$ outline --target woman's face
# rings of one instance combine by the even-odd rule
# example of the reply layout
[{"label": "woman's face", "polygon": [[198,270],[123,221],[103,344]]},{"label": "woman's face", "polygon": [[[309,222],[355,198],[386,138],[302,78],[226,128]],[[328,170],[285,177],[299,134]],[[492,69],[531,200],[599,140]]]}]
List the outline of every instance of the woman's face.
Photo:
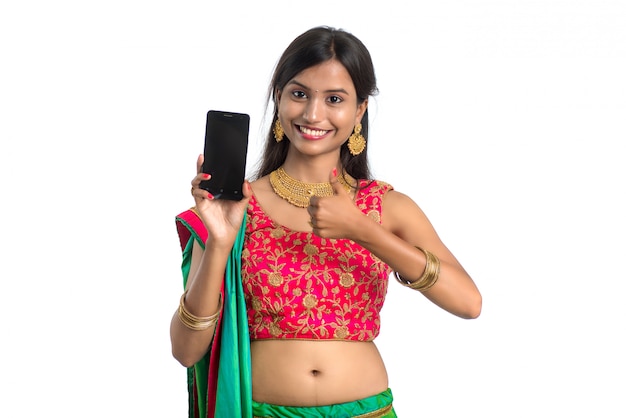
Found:
[{"label": "woman's face", "polygon": [[330,60],[302,71],[286,84],[284,88],[278,95],[278,116],[285,132],[291,143],[291,147],[306,155],[317,155],[327,153],[338,152],[342,144],[346,141],[353,131],[354,126],[359,123],[367,107],[367,101],[357,105],[357,97],[354,85],[349,74],[343,65],[335,60]]}]

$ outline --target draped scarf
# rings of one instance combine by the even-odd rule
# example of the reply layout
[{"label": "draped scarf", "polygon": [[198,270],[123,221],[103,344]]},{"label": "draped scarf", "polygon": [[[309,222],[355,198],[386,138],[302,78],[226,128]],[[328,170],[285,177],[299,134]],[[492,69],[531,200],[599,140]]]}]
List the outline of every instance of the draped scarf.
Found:
[{"label": "draped scarf", "polygon": [[[250,343],[245,302],[241,277],[241,257],[246,225],[246,212],[227,262],[221,293],[223,308],[214,332],[214,337],[205,356],[192,367],[187,368],[187,382],[189,397],[189,418],[237,417],[252,418],[252,397]],[[183,284],[186,288],[191,262],[191,253],[195,240],[204,248],[208,234],[204,225],[193,208],[176,216],[176,225],[182,251],[182,264]]]}]

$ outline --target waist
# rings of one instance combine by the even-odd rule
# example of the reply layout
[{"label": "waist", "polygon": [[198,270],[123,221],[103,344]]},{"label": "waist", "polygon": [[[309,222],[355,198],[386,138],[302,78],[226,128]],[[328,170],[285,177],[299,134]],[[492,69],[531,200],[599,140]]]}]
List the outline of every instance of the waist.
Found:
[{"label": "waist", "polygon": [[251,342],[253,400],[260,402],[281,405],[308,406],[331,405],[368,397],[386,390],[388,386],[388,376],[382,359],[378,350],[373,342],[328,341],[276,340],[261,340]]},{"label": "waist", "polygon": [[393,397],[391,390],[387,390],[372,396],[354,401],[338,404],[313,407],[301,407],[274,405],[266,403],[261,403],[253,401],[253,418],[281,417],[286,416],[294,417],[297,416],[316,417],[321,418],[325,417],[346,418],[393,418],[397,417],[392,405]]}]

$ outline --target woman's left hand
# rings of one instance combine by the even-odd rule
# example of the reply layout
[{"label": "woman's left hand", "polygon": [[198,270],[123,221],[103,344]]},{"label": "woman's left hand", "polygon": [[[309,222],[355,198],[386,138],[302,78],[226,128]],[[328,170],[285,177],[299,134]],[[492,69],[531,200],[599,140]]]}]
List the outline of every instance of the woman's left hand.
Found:
[{"label": "woman's left hand", "polygon": [[312,196],[307,210],[310,217],[310,223],[314,234],[324,238],[344,238],[351,239],[355,231],[355,226],[360,224],[357,220],[364,214],[356,207],[350,194],[338,180],[337,175],[337,170],[334,168],[330,175],[330,182],[335,195],[326,197]]}]

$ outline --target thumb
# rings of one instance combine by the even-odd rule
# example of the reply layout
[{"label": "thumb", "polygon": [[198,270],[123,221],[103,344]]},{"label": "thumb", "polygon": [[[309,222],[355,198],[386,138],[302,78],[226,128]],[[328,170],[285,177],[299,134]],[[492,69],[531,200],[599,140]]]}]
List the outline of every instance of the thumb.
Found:
[{"label": "thumb", "polygon": [[347,193],[342,184],[338,179],[337,169],[335,168],[331,171],[329,180],[332,187],[335,195],[343,195]]},{"label": "thumb", "polygon": [[196,164],[197,170],[197,174],[199,174],[202,172],[203,168],[204,156],[203,154],[199,154]]}]

